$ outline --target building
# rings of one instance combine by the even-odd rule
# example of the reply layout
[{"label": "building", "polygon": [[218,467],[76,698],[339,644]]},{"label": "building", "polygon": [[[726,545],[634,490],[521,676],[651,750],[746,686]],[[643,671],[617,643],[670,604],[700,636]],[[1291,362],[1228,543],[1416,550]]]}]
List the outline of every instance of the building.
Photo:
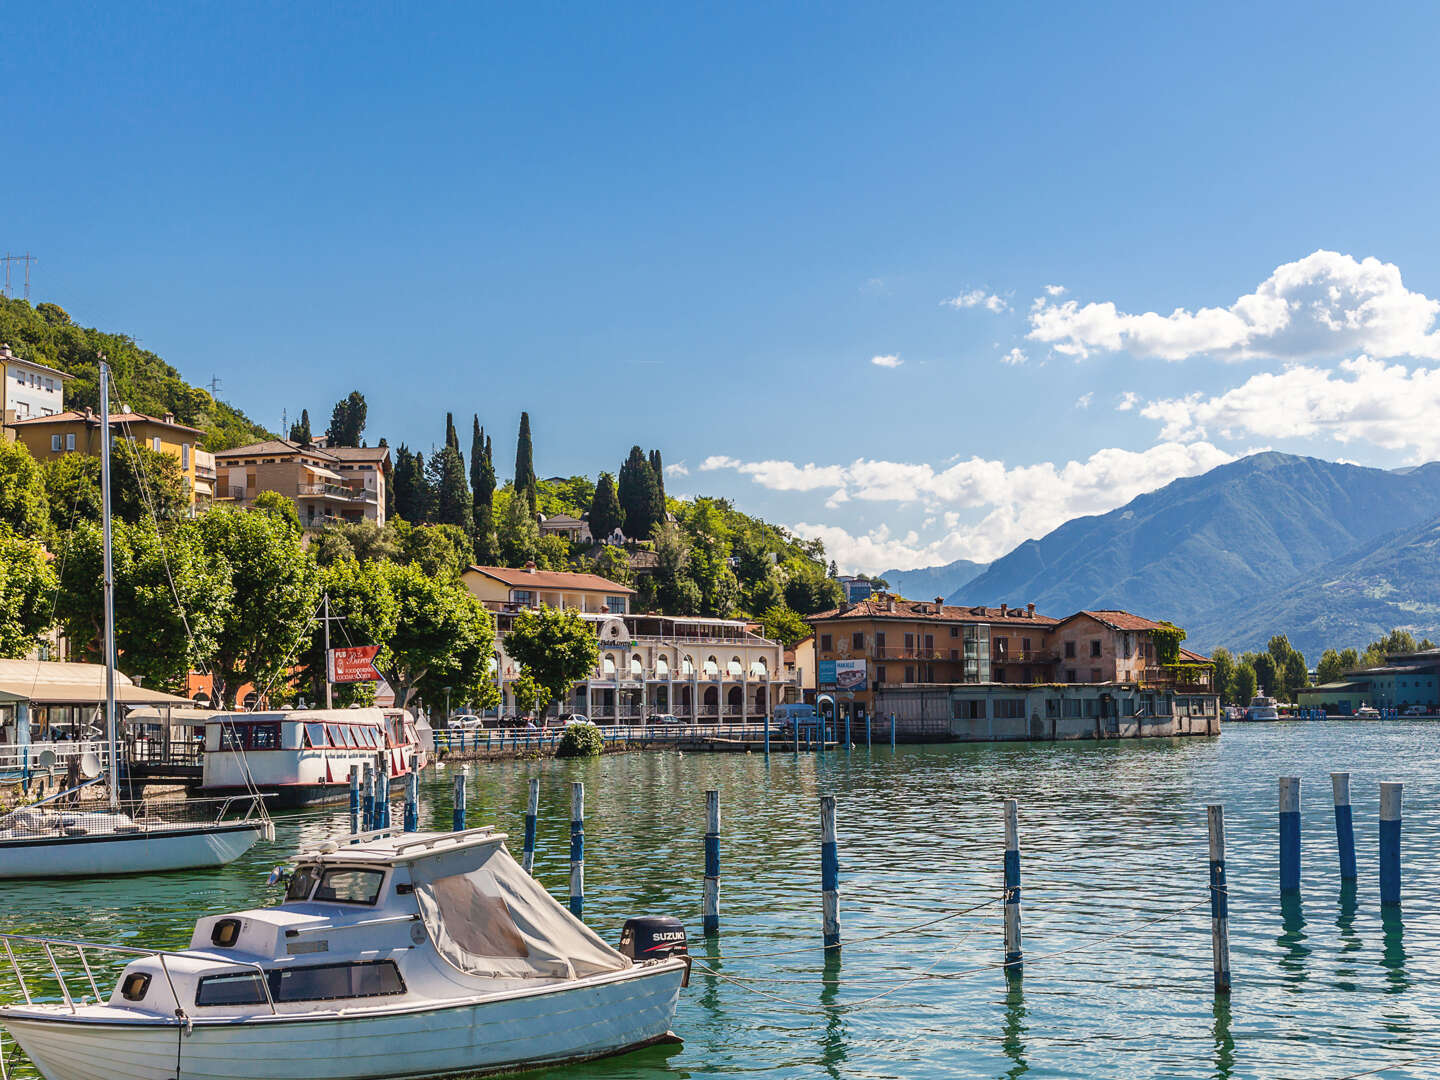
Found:
[{"label": "building", "polygon": [[541,515],[539,519],[539,529],[542,536],[559,536],[571,543],[591,543],[592,538],[588,523],[571,515],[561,513],[548,516]]},{"label": "building", "polygon": [[1385,665],[1344,672],[1341,679],[1317,686],[1299,689],[1296,694],[1297,704],[1303,708],[1323,708],[1329,713],[1351,715],[1362,706],[1397,707],[1420,706],[1430,713],[1440,709],[1440,649],[1386,655]]},{"label": "building", "polygon": [[820,696],[831,694],[839,710],[857,717],[892,714],[908,737],[971,739],[1101,737],[1218,732],[1218,698],[1212,690],[1212,668],[1207,658],[1182,649],[1176,664],[1159,664],[1154,636],[1163,624],[1122,611],[1083,611],[1060,620],[1037,613],[1033,607],[952,606],[936,601],[909,601],[879,592],[867,600],[809,617],[816,633],[816,663]]},{"label": "building", "polygon": [[[73,452],[99,457],[102,421],[100,416],[88,408],[83,411],[69,410],[12,421],[9,427],[37,460],[50,460]],[[160,418],[123,409],[110,415],[112,439],[122,439],[177,458],[193,510],[197,497],[196,452],[204,431],[176,422],[173,413]]]},{"label": "building", "polygon": [[214,454],[197,448],[195,452],[195,470],[194,491],[197,510],[202,510],[210,505],[214,498],[217,478],[216,459]]},{"label": "building", "polygon": [[605,614],[624,615],[628,613],[635,590],[594,574],[538,570],[532,561],[522,569],[472,565],[462,575],[462,580],[474,595],[493,611],[517,611],[521,608],[542,606],[560,610],[574,610],[587,614]]},{"label": "building", "polygon": [[382,527],[385,522],[386,485],[390,459],[388,448],[303,447],[287,440],[268,440],[216,453],[215,501],[249,506],[262,491],[278,492],[295,502],[302,526],[317,529],[331,522],[369,520]]},{"label": "building", "polygon": [[[6,426],[18,420],[55,415],[64,411],[63,398],[63,384],[73,376],[39,363],[17,357],[8,346],[0,345],[0,413]],[[14,441],[14,433],[7,429],[6,436],[8,441]]]}]

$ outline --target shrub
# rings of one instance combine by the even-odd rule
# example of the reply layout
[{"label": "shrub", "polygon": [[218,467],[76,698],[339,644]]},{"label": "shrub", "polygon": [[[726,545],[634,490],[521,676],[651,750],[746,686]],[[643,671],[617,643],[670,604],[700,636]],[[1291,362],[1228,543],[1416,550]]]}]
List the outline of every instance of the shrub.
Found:
[{"label": "shrub", "polygon": [[598,727],[590,722],[567,725],[557,744],[555,756],[565,758],[598,756],[603,752],[604,742],[603,737]]}]

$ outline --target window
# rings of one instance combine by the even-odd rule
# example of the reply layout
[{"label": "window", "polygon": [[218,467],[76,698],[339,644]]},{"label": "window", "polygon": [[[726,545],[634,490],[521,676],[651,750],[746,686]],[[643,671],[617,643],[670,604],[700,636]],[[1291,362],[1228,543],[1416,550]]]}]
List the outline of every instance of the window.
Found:
[{"label": "window", "polygon": [[683,675],[693,675],[695,672],[693,657],[687,654],[683,657],[681,666]]},{"label": "window", "polygon": [[1005,676],[1005,669],[1000,667],[995,667],[993,670],[993,675],[994,681],[1002,683],[1006,681]]},{"label": "window", "polygon": [[1027,637],[1021,639],[1021,651],[1027,654],[1031,652],[1031,639]]},{"label": "window", "polygon": [[614,659],[611,655],[607,654],[602,658],[602,673],[607,676],[613,676],[616,672],[616,665]]},{"label": "window", "polygon": [[161,452],[162,448],[161,439],[158,435],[152,438],[152,450],[155,452]]},{"label": "window", "polygon": [[1075,643],[1074,641],[1066,641],[1064,644],[1064,657],[1068,659],[1070,658],[1074,658],[1076,654]]},{"label": "window", "polygon": [[1065,681],[1068,683],[1074,683],[1077,681],[1076,674],[1077,674],[1075,669],[1066,669],[1065,674]]},{"label": "window", "polygon": [[1004,637],[997,637],[992,640],[995,658],[999,659],[1005,657],[1008,651],[1008,638]]},{"label": "window", "polygon": [[1090,681],[1093,683],[1098,683],[1102,681],[1102,672],[1100,668],[1092,668],[1090,671]]},{"label": "window", "polygon": [[953,701],[952,706],[953,715],[955,719],[983,719],[985,715],[984,701],[977,699]]},{"label": "window", "polygon": [[913,683],[915,680],[915,668],[912,666],[906,666],[905,669],[904,681],[907,683]]},{"label": "window", "polygon": [[319,870],[312,866],[301,866],[296,869],[291,877],[285,898],[286,902],[306,901],[319,879]]},{"label": "window", "polygon": [[638,654],[632,654],[630,658],[629,667],[629,671],[632,676],[643,677],[643,666],[641,658]]},{"label": "window", "polygon": [[852,649],[856,651],[863,651],[864,647],[864,636],[863,632],[856,632],[852,634]]},{"label": "window", "polygon": [[304,727],[306,738],[305,745],[314,748],[324,748],[328,746],[324,723],[306,723]]},{"label": "window", "polygon": [[385,874],[384,870],[364,868],[331,868],[325,870],[313,897],[316,902],[337,902],[373,905],[378,898]]},{"label": "window", "polygon": [[529,605],[533,603],[533,593],[527,590],[512,590],[511,597],[513,602],[519,604]]},{"label": "window", "polygon": [[1080,718],[1083,712],[1082,703],[1079,699],[1064,699],[1064,718]]},{"label": "window", "polygon": [[914,633],[906,633],[904,636],[904,646],[906,651],[909,652],[913,651],[914,647]]},{"label": "window", "polygon": [[932,634],[925,634],[925,649],[927,653],[933,653],[934,649],[934,638]]},{"label": "window", "polygon": [[743,677],[744,669],[741,661],[739,657],[735,656],[727,663],[727,671],[730,676],[737,678]]},{"label": "window", "polygon": [[998,698],[993,701],[994,714],[995,718],[1009,719],[1024,718],[1026,714],[1026,700],[1022,698]]},{"label": "window", "polygon": [[878,665],[876,671],[876,678],[879,683],[884,684],[887,682],[887,668],[883,665]]},{"label": "window", "polygon": [[820,650],[824,652],[828,652],[833,651],[832,635],[828,634],[822,634],[820,638]]},{"label": "window", "polygon": [[605,601],[606,607],[610,613],[621,614],[626,614],[627,610],[627,598],[623,596],[606,596]]},{"label": "window", "polygon": [[51,435],[51,452],[59,452],[62,448],[62,436],[58,434]]},{"label": "window", "polygon": [[249,737],[247,741],[247,749],[254,750],[275,750],[280,748],[280,724],[254,724],[249,727]]},{"label": "window", "polygon": [[74,433],[67,433],[65,437],[65,449],[68,451],[75,451],[75,437]]},{"label": "window", "polygon": [[188,470],[190,466],[190,444],[186,443],[181,443],[181,466],[182,470]]},{"label": "window", "polygon": [[713,678],[719,676],[719,666],[716,657],[712,655],[705,660],[704,671],[707,676]]},{"label": "window", "polygon": [[[406,992],[404,982],[393,959],[361,962],[315,965],[265,971],[270,997],[276,1002],[296,1002],[396,995]],[[266,1003],[266,986],[262,986],[259,973],[250,971],[201,978],[196,997],[196,1006],[256,1005]]]},{"label": "window", "polygon": [[1090,643],[1090,656],[1093,658],[1100,657],[1102,653],[1102,642],[1098,639],[1093,639]]},{"label": "window", "polygon": [[1050,719],[1057,719],[1060,714],[1060,703],[1058,699],[1052,698],[1046,698],[1046,716]]},{"label": "window", "polygon": [[959,650],[955,649],[950,649],[950,660],[955,661],[959,659]]},{"label": "window", "polygon": [[951,626],[949,632],[951,638],[955,638],[959,637],[959,628],[955,626]]}]

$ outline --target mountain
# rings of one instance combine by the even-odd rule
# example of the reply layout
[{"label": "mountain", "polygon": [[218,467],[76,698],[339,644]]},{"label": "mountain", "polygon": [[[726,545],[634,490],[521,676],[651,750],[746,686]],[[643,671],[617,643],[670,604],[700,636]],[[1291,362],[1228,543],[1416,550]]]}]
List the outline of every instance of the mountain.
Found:
[{"label": "mountain", "polygon": [[908,599],[927,600],[951,594],[975,578],[987,568],[988,564],[958,559],[949,564],[908,570],[890,569],[880,575],[894,592]]},{"label": "mountain", "polygon": [[[1083,608],[1121,608],[1196,629],[1189,642],[1198,649],[1231,644],[1231,636],[1215,613],[1251,605],[1263,611],[1267,594],[1317,580],[1314,572],[1395,530],[1413,527],[1440,515],[1440,462],[1395,472],[1270,452],[1247,457],[1196,477],[1182,478],[1106,514],[1074,519],[1039,540],[1025,542],[947,598],[952,603],[1034,603],[1046,614],[1062,615]],[[1305,627],[1284,623],[1278,616],[1267,623],[1295,638]]]},{"label": "mountain", "polygon": [[1440,638],[1440,517],[1387,534],[1313,571],[1284,587],[1255,598],[1245,598],[1215,609],[1187,626],[1192,638],[1241,650],[1263,649],[1272,634],[1282,631],[1313,665],[1325,648],[1363,647],[1394,629],[1408,629],[1417,638]]}]

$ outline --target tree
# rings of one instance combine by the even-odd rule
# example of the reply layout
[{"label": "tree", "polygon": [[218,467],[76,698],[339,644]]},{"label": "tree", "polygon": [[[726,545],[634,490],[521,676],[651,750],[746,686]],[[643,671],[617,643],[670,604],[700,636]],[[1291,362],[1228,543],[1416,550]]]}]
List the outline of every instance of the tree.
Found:
[{"label": "tree", "polygon": [[511,567],[521,567],[535,558],[540,537],[538,525],[530,508],[529,500],[522,491],[512,490],[508,499],[498,536],[501,557],[504,565]]},{"label": "tree", "polygon": [[[331,645],[383,645],[394,635],[399,615],[399,604],[384,576],[376,572],[374,563],[364,564],[351,560],[342,560],[324,569],[321,575],[322,590],[329,600]],[[302,681],[310,686],[312,700],[323,700],[326,675],[326,659],[324,653],[325,627],[317,622],[304,658],[305,668]],[[366,696],[373,700],[373,690],[360,684],[338,684],[331,689],[336,705],[363,704]]]},{"label": "tree", "polygon": [[1236,703],[1243,706],[1248,706],[1255,696],[1258,683],[1256,670],[1250,663],[1242,661],[1235,669],[1232,682],[1233,690],[1233,697]]},{"label": "tree", "polygon": [[1317,665],[1317,684],[1322,685],[1337,681],[1341,678],[1344,669],[1339,653],[1333,648],[1325,649]]},{"label": "tree", "polygon": [[209,558],[229,565],[233,595],[216,631],[217,646],[212,666],[218,696],[231,708],[239,687],[246,682],[254,683],[263,696],[291,665],[308,633],[319,594],[318,573],[313,560],[289,525],[276,515],[216,507],[197,520],[202,545]]},{"label": "tree", "polygon": [[1360,665],[1360,657],[1358,651],[1353,647],[1348,647],[1339,653],[1342,671],[1351,671],[1357,669]]},{"label": "tree", "polygon": [[786,648],[790,648],[810,634],[810,627],[800,615],[784,605],[776,605],[766,609],[761,618],[766,636],[782,643]]},{"label": "tree", "polygon": [[622,526],[623,516],[613,477],[607,472],[602,472],[597,482],[594,497],[590,506],[588,522],[592,537],[597,542],[603,542],[618,528]]},{"label": "tree", "polygon": [[35,648],[40,635],[50,628],[57,587],[56,574],[47,555],[39,543],[0,528],[0,658],[23,658]]},{"label": "tree", "polygon": [[[434,509],[432,519],[437,524],[457,526],[465,533],[467,550],[471,543],[470,537],[474,527],[472,497],[466,476],[463,458],[458,449],[448,443],[432,458],[428,469],[429,485],[434,494]],[[453,423],[448,434],[454,436]]]},{"label": "tree", "polygon": [[1283,692],[1283,687],[1280,680],[1281,672],[1276,669],[1274,660],[1268,652],[1247,654],[1247,658],[1255,674],[1259,688],[1271,696],[1280,696]]},{"label": "tree", "polygon": [[446,431],[445,446],[454,449],[458,454],[460,451],[460,444],[457,430],[454,423],[453,413],[447,411],[446,416]]},{"label": "tree", "polygon": [[[188,517],[191,504],[186,478],[180,469],[178,458],[118,438],[113,443],[111,460],[112,514],[115,519],[137,524],[150,520],[152,512],[162,521],[174,521]],[[100,458],[76,453],[63,455],[44,465],[44,481],[57,528],[67,528],[76,520],[99,520],[101,515]]]},{"label": "tree", "polygon": [[618,499],[623,512],[626,536],[632,539],[645,539],[651,537],[654,528],[665,519],[659,486],[649,460],[637,444],[632,447],[628,458],[621,466],[617,487]]},{"label": "tree", "polygon": [[1160,665],[1173,665],[1178,663],[1181,644],[1187,635],[1186,631],[1167,621],[1162,621],[1156,628],[1151,630],[1151,638],[1155,648],[1156,658]]},{"label": "tree", "polygon": [[335,405],[327,432],[327,444],[332,447],[357,447],[361,445],[367,417],[367,405],[364,397],[357,389]]},{"label": "tree", "polygon": [[418,565],[427,576],[448,581],[455,580],[470,564],[470,543],[468,534],[458,526],[446,525],[412,526],[400,520],[391,532],[397,562]]},{"label": "tree", "polygon": [[21,537],[40,537],[51,522],[44,472],[23,444],[18,442],[7,444],[0,440],[0,525]]},{"label": "tree", "polygon": [[621,585],[627,586],[632,584],[633,576],[628,556],[622,548],[607,546],[602,548],[596,560],[596,573],[600,576]]},{"label": "tree", "polygon": [[521,675],[510,684],[512,694],[516,707],[522,715],[542,717],[550,702],[549,692],[527,671],[522,671]]},{"label": "tree", "polygon": [[599,661],[598,641],[594,629],[573,610],[562,611],[543,607],[521,610],[505,640],[505,652],[520,663],[547,692],[551,701],[563,703],[572,685],[594,671]]},{"label": "tree", "polygon": [[396,462],[394,471],[395,515],[413,524],[420,524],[430,521],[435,497],[426,472],[423,454],[417,452],[412,454],[403,443],[396,449]]},{"label": "tree", "polygon": [[297,444],[303,448],[309,448],[312,444],[312,434],[308,409],[302,409],[301,419],[291,426],[290,441]]},{"label": "tree", "polygon": [[838,580],[826,574],[824,563],[794,556],[783,564],[787,578],[785,589],[786,604],[804,616],[838,607],[844,596],[843,588]]},{"label": "tree", "polygon": [[1295,702],[1298,691],[1309,686],[1308,669],[1303,655],[1297,650],[1292,649],[1287,657],[1283,675],[1283,681],[1288,699]]},{"label": "tree", "polygon": [[481,565],[493,565],[498,557],[498,546],[494,518],[494,497],[496,482],[491,446],[475,415],[473,424],[470,472],[472,492],[472,544],[475,561]]},{"label": "tree", "polygon": [[529,513],[533,515],[537,510],[537,481],[533,461],[533,449],[530,422],[528,412],[522,412],[517,440],[515,471],[513,484],[516,491],[523,494],[529,505]]},{"label": "tree", "polygon": [[1211,653],[1211,660],[1213,668],[1214,688],[1222,703],[1227,703],[1231,700],[1230,693],[1232,680],[1235,667],[1235,660],[1229,650],[1223,647],[1218,647]]},{"label": "tree", "polygon": [[295,501],[277,491],[260,491],[251,504],[251,509],[258,512],[270,513],[286,524],[297,536],[303,531]]},{"label": "tree", "polygon": [[649,454],[649,463],[657,485],[659,500],[659,509],[661,518],[664,518],[666,511],[666,497],[663,462],[659,449],[652,449]]}]

